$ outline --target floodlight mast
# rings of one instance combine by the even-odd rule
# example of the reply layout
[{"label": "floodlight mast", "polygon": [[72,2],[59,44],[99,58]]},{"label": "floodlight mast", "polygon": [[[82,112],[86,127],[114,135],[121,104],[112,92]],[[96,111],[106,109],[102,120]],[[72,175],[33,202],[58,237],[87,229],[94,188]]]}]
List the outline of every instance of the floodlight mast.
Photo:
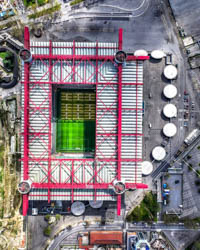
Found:
[{"label": "floodlight mast", "polygon": [[[121,181],[121,162],[131,162],[135,164],[135,183],[125,183],[125,189],[130,189],[147,188],[147,184],[137,183],[137,163],[142,161],[137,154],[137,144],[136,147],[135,158],[129,159],[121,158],[122,136],[135,136],[137,141],[137,137],[142,135],[137,132],[137,112],[142,110],[138,106],[136,101],[136,108],[132,109],[136,111],[136,133],[122,134],[122,69],[123,65],[118,63],[117,67],[118,71],[116,77],[118,78],[117,82],[106,81],[105,83],[99,82],[99,76],[102,76],[98,62],[101,61],[101,66],[109,60],[114,64],[115,56],[101,56],[98,52],[100,47],[96,41],[96,55],[80,55],[76,54],[76,44],[74,40],[73,45],[73,51],[72,55],[58,55],[53,53],[53,45],[50,40],[48,48],[50,53],[44,54],[32,54],[33,61],[24,63],[24,81],[20,82],[24,85],[24,131],[21,136],[24,136],[24,154],[22,159],[23,165],[23,176],[24,180],[29,180],[29,162],[37,163],[43,171],[45,175],[43,179],[37,183],[33,181],[31,188],[48,189],[47,194],[40,194],[40,196],[48,196],[48,203],[56,195],[50,190],[59,189],[71,189],[71,200],[73,203],[75,194],[73,189],[94,189],[94,200],[97,200],[97,196],[107,196],[96,193],[97,189],[110,189],[115,180]],[[51,153],[52,144],[51,140],[52,100],[52,84],[96,84],[96,89],[103,84],[106,86],[114,84],[118,85],[117,128],[117,133],[108,133],[105,131],[101,134],[96,130],[96,136],[101,135],[100,144],[96,140],[95,153],[95,159],[62,159],[54,158]],[[46,117],[40,104],[35,103],[30,99],[29,90],[40,84],[47,84],[48,88],[43,90],[49,93],[47,98],[49,114],[48,117]],[[100,145],[106,138],[110,138],[116,144],[117,148],[115,151],[117,158],[112,157],[108,158],[102,154],[102,157],[97,157],[96,153]],[[42,153],[40,157],[35,157],[29,150],[29,145],[39,138],[42,139],[43,135],[48,136],[48,145],[46,152]],[[34,60],[39,60],[47,67],[47,71],[40,80],[30,81],[30,71],[31,65]],[[100,172],[106,163],[117,164],[117,173],[114,179],[108,183],[101,179]],[[94,166],[91,179],[86,182],[83,175],[83,181],[78,179],[75,174],[79,166],[82,165],[84,172],[89,162],[93,162]],[[30,117],[34,115],[37,110],[46,121],[46,123],[38,132],[33,130],[29,122]],[[68,76],[64,79],[55,75],[53,68],[59,60],[61,64],[65,63],[72,69]],[[86,62],[96,69],[88,78],[81,79],[77,71],[77,68],[81,62],[84,62],[84,72],[86,69]],[[70,175],[66,180],[57,182],[53,175],[53,171],[59,165],[61,175],[61,167],[65,168],[69,171]],[[24,28],[24,48],[30,50],[30,39],[28,27]],[[28,210],[28,196],[38,196],[31,193],[23,195],[23,215],[26,215]],[[126,61],[131,61],[136,60],[136,65],[138,60],[148,60],[149,56],[139,56],[127,55]],[[118,50],[122,51],[123,41],[123,30],[119,28]],[[120,215],[121,207],[121,195],[117,193],[117,214]],[[104,103],[103,115],[113,110],[112,105],[108,108]],[[130,83],[123,83],[123,85],[135,85],[137,90],[137,85],[143,85],[137,82],[137,74],[136,77],[136,82]],[[89,81],[96,73],[96,82],[94,83]],[[66,80],[70,73],[72,76],[72,83]],[[97,106],[96,109],[96,127],[100,119],[97,116]],[[96,99],[102,101],[96,90]],[[46,169],[42,162],[47,162],[48,168]],[[46,74],[48,77],[48,81],[43,80]],[[97,170],[97,164],[102,162],[102,164]],[[71,169],[68,167],[67,162],[71,163]],[[80,81],[75,80],[78,74]],[[52,168],[52,162],[56,162],[54,166]],[[55,82],[55,77],[60,80]],[[45,60],[48,60],[48,66]],[[48,125],[48,131],[45,130]],[[136,92],[136,98],[137,100],[137,91]],[[31,102],[31,109],[29,106]],[[63,196],[58,194],[56,196]],[[68,62],[71,61],[72,65]]]}]

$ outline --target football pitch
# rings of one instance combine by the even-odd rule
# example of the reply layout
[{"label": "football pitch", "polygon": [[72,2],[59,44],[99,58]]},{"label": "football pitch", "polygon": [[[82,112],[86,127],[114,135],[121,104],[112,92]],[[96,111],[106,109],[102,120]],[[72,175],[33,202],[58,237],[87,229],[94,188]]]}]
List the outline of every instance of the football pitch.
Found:
[{"label": "football pitch", "polygon": [[89,152],[93,151],[95,147],[94,142],[95,144],[95,137],[94,139],[95,131],[95,122],[93,121],[62,121],[64,120],[57,122],[57,151],[64,152]]},{"label": "football pitch", "polygon": [[80,152],[93,152],[95,147],[95,92],[89,92],[83,91],[85,92],[67,91],[61,91],[59,94],[58,104],[59,114],[57,121],[57,131],[56,146],[57,152],[69,152],[73,153]]}]

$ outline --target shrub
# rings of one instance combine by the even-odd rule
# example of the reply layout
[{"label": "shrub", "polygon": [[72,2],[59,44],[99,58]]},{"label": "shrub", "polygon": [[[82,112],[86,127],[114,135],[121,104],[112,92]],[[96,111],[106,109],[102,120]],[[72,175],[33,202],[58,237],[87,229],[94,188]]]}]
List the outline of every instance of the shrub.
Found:
[{"label": "shrub", "polygon": [[23,0],[24,4],[26,7],[31,6],[35,4],[35,0]]},{"label": "shrub", "polygon": [[75,0],[71,2],[70,1],[70,6],[72,6],[80,3],[84,1],[85,0]]},{"label": "shrub", "polygon": [[49,0],[37,0],[39,6],[45,5],[48,1]]},{"label": "shrub", "polygon": [[192,158],[191,154],[190,156],[189,154],[187,157],[188,160]]},{"label": "shrub", "polygon": [[200,180],[196,180],[195,183],[195,185],[199,186],[200,184]]}]

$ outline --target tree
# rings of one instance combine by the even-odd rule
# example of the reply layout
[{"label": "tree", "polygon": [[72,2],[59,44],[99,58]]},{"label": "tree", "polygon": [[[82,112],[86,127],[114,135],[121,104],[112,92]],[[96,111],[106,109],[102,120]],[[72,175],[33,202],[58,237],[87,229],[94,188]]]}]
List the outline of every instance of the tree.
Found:
[{"label": "tree", "polygon": [[157,213],[159,210],[159,206],[157,202],[157,196],[151,192],[147,193],[149,194],[146,194],[143,200],[140,205],[135,208],[132,212],[132,213],[127,216],[127,220],[132,222],[133,221],[139,222],[140,221],[148,221],[148,222],[152,221],[156,221],[157,217]]},{"label": "tree", "polygon": [[51,228],[52,227],[48,226],[44,229],[43,233],[44,235],[45,236],[49,237],[51,233]]},{"label": "tree", "polygon": [[198,241],[196,241],[193,246],[192,249],[193,250],[200,250],[200,242]]},{"label": "tree", "polygon": [[195,183],[195,185],[199,186],[200,184],[200,180],[196,180]]},{"label": "tree", "polygon": [[60,214],[56,214],[56,220],[60,220],[61,219],[61,215]]},{"label": "tree", "polygon": [[199,177],[200,177],[200,170],[196,170],[196,176]]},{"label": "tree", "polygon": [[50,215],[48,214],[44,217],[45,221],[49,221],[50,217]]}]

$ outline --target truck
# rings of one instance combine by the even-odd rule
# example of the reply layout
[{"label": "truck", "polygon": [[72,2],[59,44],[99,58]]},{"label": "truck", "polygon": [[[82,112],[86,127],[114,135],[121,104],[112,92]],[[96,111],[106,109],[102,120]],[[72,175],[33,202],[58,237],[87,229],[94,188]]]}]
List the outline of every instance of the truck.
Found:
[{"label": "truck", "polygon": [[192,144],[192,142],[194,142],[200,134],[200,130],[198,129],[193,129],[195,130],[191,130],[193,131],[185,138],[184,143],[188,146]]}]

